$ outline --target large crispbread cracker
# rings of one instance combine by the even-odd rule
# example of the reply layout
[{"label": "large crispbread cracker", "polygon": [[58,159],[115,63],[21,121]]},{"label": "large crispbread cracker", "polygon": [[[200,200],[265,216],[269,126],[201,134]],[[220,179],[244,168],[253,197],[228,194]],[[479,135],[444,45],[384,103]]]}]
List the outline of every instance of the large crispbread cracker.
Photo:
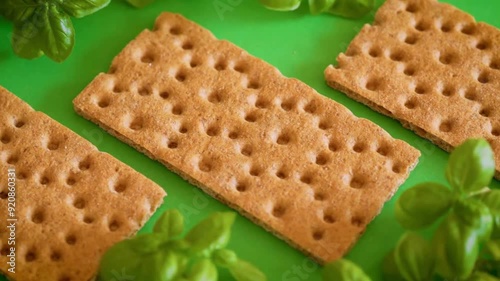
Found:
[{"label": "large crispbread cracker", "polygon": [[164,13],[158,18],[154,31],[145,30],[116,57],[108,74],[100,74],[73,102],[78,113],[98,124],[114,135],[162,163],[211,195],[232,207],[322,263],[339,258],[347,251],[405,179],[418,160],[419,152],[404,142],[392,138],[379,127],[367,120],[357,118],[343,106],[320,95],[311,88],[297,80],[283,77],[277,69],[228,42],[218,40],[208,31],[179,15]]},{"label": "large crispbread cracker", "polygon": [[[165,192],[157,185],[108,154],[100,152],[90,143],[44,114],[33,110],[30,106],[0,86],[0,269],[9,279],[21,281],[88,281],[95,275],[102,255],[110,246],[135,233],[146,221],[162,202]],[[7,243],[10,233],[6,227],[7,219],[11,218],[8,211],[8,171],[11,167],[15,169],[17,178],[16,185],[15,215],[17,219],[15,232],[16,262],[15,273],[8,272],[8,256],[11,245]]]},{"label": "large crispbread cracker", "polygon": [[330,86],[365,104],[382,113],[397,119],[420,135],[429,139],[444,149],[450,151],[468,138],[483,137],[487,139],[494,150],[497,170],[496,177],[500,177],[500,31],[495,27],[475,21],[472,16],[450,5],[440,3],[434,0],[389,0],[377,11],[374,25],[366,25],[351,43],[346,52],[337,58],[338,66],[329,66],[324,73]]}]

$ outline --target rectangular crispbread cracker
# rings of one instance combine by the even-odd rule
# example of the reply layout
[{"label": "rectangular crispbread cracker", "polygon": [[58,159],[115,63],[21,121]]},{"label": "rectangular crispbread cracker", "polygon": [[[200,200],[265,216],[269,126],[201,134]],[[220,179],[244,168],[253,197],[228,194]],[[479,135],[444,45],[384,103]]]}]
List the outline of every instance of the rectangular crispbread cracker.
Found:
[{"label": "rectangular crispbread cracker", "polygon": [[[135,233],[146,221],[162,202],[165,194],[162,188],[111,156],[98,151],[92,144],[44,114],[33,110],[30,106],[0,86],[0,269],[10,280],[27,281],[88,281],[96,274],[101,256],[110,246]],[[14,202],[9,198],[8,181],[8,171],[11,167],[16,170],[15,215],[17,219],[15,233],[16,260],[15,273],[9,272],[10,246],[8,239],[11,235],[6,226],[11,218],[8,202]]]},{"label": "rectangular crispbread cracker", "polygon": [[433,0],[387,0],[378,11],[373,25],[365,25],[349,46],[346,52],[337,56],[338,66],[329,66],[325,72],[327,82],[332,87],[384,114],[399,120],[405,126],[413,130],[421,136],[429,139],[445,150],[450,151],[468,138],[482,137],[487,139],[495,152],[496,168],[496,178],[500,177],[500,30],[487,24],[475,21],[472,16],[448,4],[443,4]]},{"label": "rectangular crispbread cracker", "polygon": [[404,142],[392,138],[378,126],[367,120],[357,118],[343,106],[320,95],[302,82],[282,76],[277,69],[228,42],[218,40],[208,31],[176,14],[164,13],[157,20],[154,31],[145,30],[114,59],[109,73],[99,75],[73,102],[78,113],[98,124],[119,138],[160,162],[206,192],[232,207],[322,263],[339,258],[347,251],[405,179],[418,160],[419,152]]}]

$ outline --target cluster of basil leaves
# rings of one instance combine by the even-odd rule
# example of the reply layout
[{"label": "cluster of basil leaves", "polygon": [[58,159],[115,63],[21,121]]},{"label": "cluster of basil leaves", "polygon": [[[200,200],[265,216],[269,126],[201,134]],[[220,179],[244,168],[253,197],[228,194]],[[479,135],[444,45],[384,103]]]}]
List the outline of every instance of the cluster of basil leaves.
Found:
[{"label": "cluster of basil leaves", "polygon": [[179,238],[184,231],[184,219],[178,210],[167,210],[159,219],[154,226],[153,233],[142,234],[116,244],[107,251],[100,262],[99,281],[115,281],[136,280],[159,281],[218,281],[218,267],[227,269],[236,281],[267,281],[266,276],[259,270],[251,264],[238,258],[236,253],[226,248],[231,235],[231,228],[236,217],[234,213],[228,212],[218,212],[211,215],[192,228],[183,238]]},{"label": "cluster of basil leaves", "polygon": [[[396,247],[384,260],[383,270],[386,280],[395,281],[465,280],[470,281],[499,281],[500,271],[500,190],[487,189],[495,172],[494,153],[485,139],[470,139],[455,149],[450,156],[446,171],[446,179],[451,187],[432,182],[419,184],[403,193],[396,203],[395,214],[398,221],[407,231],[399,240]],[[325,266],[324,281],[369,281],[370,279],[362,270],[350,261],[342,260]],[[429,242],[415,231],[437,227]]]},{"label": "cluster of basil leaves", "polygon": [[[310,10],[312,14],[329,13],[339,16],[350,18],[358,18],[363,16],[372,10],[375,5],[375,0],[308,0]],[[301,4],[302,0],[259,0],[266,7],[273,10],[284,11],[289,11],[297,9]]]},{"label": "cluster of basil leaves", "polygon": [[[22,58],[31,59],[37,58],[45,54],[51,59],[57,62],[62,62],[69,56],[73,49],[75,42],[75,31],[70,17],[80,18],[94,13],[107,6],[111,0],[0,0],[0,15],[13,23],[13,29],[11,41],[15,54]],[[137,7],[142,7],[154,1],[155,0],[126,0],[131,4]]]}]

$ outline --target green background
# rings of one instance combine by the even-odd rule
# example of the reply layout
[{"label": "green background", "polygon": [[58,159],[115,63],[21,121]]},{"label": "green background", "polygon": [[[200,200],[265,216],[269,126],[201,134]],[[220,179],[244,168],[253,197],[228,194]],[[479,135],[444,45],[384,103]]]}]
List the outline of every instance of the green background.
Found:
[{"label": "green background", "polygon": [[[350,20],[327,15],[311,16],[305,4],[295,12],[277,12],[266,10],[255,0],[160,0],[142,10],[137,10],[118,0],[114,0],[109,7],[89,17],[75,20],[76,44],[73,54],[62,64],[55,63],[46,58],[29,61],[15,57],[10,48],[11,25],[0,18],[0,84],[26,101],[36,109],[42,111],[94,143],[100,150],[108,152],[147,176],[165,188],[169,194],[161,209],[180,208],[187,218],[188,225],[192,225],[211,212],[229,209],[220,203],[204,194],[162,166],[104,132],[95,125],[83,119],[73,111],[72,100],[99,72],[105,72],[116,54],[142,30],[153,26],[155,18],[164,10],[180,13],[210,30],[219,38],[228,40],[279,68],[284,75],[298,78],[314,88],[320,93],[345,105],[358,116],[370,119],[388,131],[393,137],[402,139],[421,150],[422,154],[419,164],[395,197],[399,196],[403,190],[419,182],[431,180],[445,182],[443,173],[448,154],[403,127],[396,121],[377,113],[330,88],[325,83],[323,73],[326,66],[334,62],[337,55],[345,49],[350,41],[364,24],[372,22],[374,13],[357,20]],[[301,253],[243,217],[239,216],[235,224],[230,247],[236,250],[241,257],[254,263],[268,275],[269,280],[293,281],[306,280],[320,280],[319,266],[311,262]],[[384,206],[383,213],[371,223],[366,232],[347,257],[358,263],[376,280],[381,280],[380,263],[383,257],[394,245],[402,230],[393,217],[393,199]],[[500,28],[500,1],[486,0],[446,0],[473,15],[478,19]],[[227,273],[223,272],[220,280],[232,280]],[[218,13],[215,7],[227,7],[223,13]],[[151,221],[142,231],[149,231],[152,225]],[[500,186],[496,180],[493,185]]]}]

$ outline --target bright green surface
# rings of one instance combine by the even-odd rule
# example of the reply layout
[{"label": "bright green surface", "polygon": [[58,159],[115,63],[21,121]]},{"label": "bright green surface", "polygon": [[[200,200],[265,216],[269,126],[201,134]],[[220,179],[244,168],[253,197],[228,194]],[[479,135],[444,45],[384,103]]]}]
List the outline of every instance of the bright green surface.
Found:
[{"label": "bright green surface", "polygon": [[[294,12],[282,13],[264,10],[255,0],[243,0],[241,4],[232,7],[220,17],[214,5],[239,2],[235,0],[159,0],[154,4],[142,10],[136,10],[119,1],[115,0],[109,7],[92,16],[74,21],[77,35],[76,48],[68,60],[61,65],[44,58],[33,61],[25,61],[14,56],[8,42],[10,24],[0,19],[0,84],[31,104],[36,109],[42,111],[91,141],[102,150],[110,153],[147,176],[165,188],[170,193],[161,209],[178,208],[187,216],[190,225],[212,211],[229,209],[223,205],[208,197],[162,166],[107,134],[96,126],[80,117],[73,111],[72,100],[99,72],[106,71],[114,56],[143,29],[152,27],[154,21],[161,11],[177,12],[211,30],[217,37],[229,40],[280,69],[284,75],[298,78],[311,86],[321,93],[345,105],[358,116],[368,118],[386,129],[393,137],[403,139],[422,151],[421,161],[402,188],[407,188],[418,182],[429,180],[444,181],[443,170],[448,157],[445,152],[401,126],[398,122],[383,116],[331,89],[324,82],[323,71],[347,45],[362,25],[373,21],[373,14],[359,20],[347,20],[327,15],[310,16],[305,6]],[[304,280],[320,280],[320,270],[300,253],[272,235],[240,216],[236,222],[231,246],[244,258],[259,266],[268,276],[270,280],[295,281]],[[361,265],[376,280],[380,280],[379,264],[383,256],[394,244],[401,231],[393,216],[393,199],[385,207],[381,215],[373,222],[348,257]],[[476,0],[449,0],[456,6],[473,14],[477,19],[500,27],[500,1]],[[226,272],[220,280],[230,280]],[[150,222],[145,229],[152,227]]]}]

